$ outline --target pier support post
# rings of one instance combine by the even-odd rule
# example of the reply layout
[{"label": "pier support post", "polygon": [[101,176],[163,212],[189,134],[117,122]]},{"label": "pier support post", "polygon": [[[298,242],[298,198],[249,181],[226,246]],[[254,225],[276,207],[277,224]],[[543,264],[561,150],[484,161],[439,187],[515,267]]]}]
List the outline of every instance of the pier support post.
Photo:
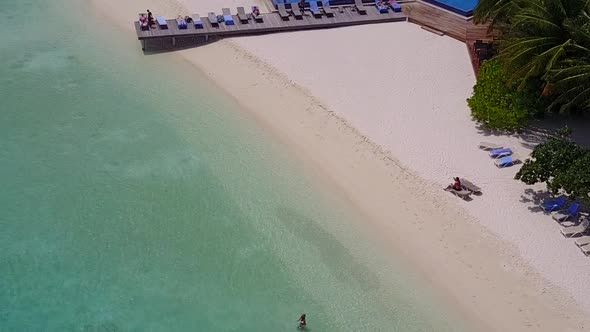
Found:
[{"label": "pier support post", "polygon": [[176,45],[176,38],[174,37],[172,37],[172,46],[175,47]]}]

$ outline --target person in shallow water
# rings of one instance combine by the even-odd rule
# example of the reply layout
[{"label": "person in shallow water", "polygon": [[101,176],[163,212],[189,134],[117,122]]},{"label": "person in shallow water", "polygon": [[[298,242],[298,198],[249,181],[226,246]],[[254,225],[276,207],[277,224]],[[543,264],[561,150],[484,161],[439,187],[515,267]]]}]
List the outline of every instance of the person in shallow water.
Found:
[{"label": "person in shallow water", "polygon": [[306,327],[306,314],[302,314],[298,320],[299,324],[298,328],[301,329],[305,329]]}]

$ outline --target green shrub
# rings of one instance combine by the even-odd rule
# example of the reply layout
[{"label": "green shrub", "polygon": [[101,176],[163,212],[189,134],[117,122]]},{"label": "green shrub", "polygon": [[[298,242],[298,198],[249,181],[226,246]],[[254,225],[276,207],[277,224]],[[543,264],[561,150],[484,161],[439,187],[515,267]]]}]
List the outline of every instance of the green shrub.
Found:
[{"label": "green shrub", "polygon": [[572,142],[569,137],[571,131],[562,129],[558,133],[558,135],[536,146],[531,154],[531,158],[526,160],[524,164],[515,176],[516,179],[530,185],[540,182],[545,182],[549,191],[556,194],[560,191],[564,191],[573,197],[588,201],[590,192],[590,151]]},{"label": "green shrub", "polygon": [[482,64],[477,82],[473,89],[473,95],[466,100],[472,112],[472,117],[486,128],[516,131],[526,126],[529,119],[543,111],[543,106],[539,98],[533,94],[531,89],[526,89],[523,91],[518,91],[515,87],[508,85],[508,76],[505,72],[502,64],[499,60],[493,59]]}]

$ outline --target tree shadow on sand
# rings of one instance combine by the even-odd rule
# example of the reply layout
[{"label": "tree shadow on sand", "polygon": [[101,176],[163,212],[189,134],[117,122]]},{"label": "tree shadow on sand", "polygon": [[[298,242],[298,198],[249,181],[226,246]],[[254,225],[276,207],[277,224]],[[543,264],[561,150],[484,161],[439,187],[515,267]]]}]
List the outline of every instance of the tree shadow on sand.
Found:
[{"label": "tree shadow on sand", "polygon": [[544,200],[553,198],[553,195],[549,192],[545,190],[536,190],[529,188],[524,190],[524,192],[521,196],[520,202],[528,204],[533,204],[527,208],[532,212],[547,214],[549,214],[540,207],[540,206]]},{"label": "tree shadow on sand", "polygon": [[566,126],[572,130],[571,139],[578,144],[586,148],[590,148],[590,118],[578,117],[579,118],[571,117],[549,116],[544,119],[533,121],[529,126],[518,133],[509,133],[504,131],[488,129],[479,124],[475,124],[479,134],[488,137],[517,137],[522,141],[521,145],[526,148],[533,149],[536,145],[545,141],[556,133],[560,129]]}]

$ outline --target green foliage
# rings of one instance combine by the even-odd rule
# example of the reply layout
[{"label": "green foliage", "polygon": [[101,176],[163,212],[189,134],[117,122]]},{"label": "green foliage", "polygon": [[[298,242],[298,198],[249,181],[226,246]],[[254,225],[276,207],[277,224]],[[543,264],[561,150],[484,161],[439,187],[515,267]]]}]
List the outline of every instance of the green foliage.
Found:
[{"label": "green foliage", "polygon": [[509,130],[513,131],[524,127],[529,119],[537,113],[542,107],[539,99],[528,90],[518,91],[512,88],[508,84],[508,76],[505,72],[502,63],[497,60],[485,61],[481,67],[477,82],[473,89],[473,95],[467,101],[472,113],[473,118],[487,128],[496,129]]},{"label": "green foliage", "polygon": [[510,18],[512,13],[516,10],[516,1],[512,0],[480,0],[474,9],[474,16],[473,18],[475,23],[484,23],[490,21],[495,25],[497,25],[508,22]]},{"label": "green foliage", "polygon": [[562,189],[571,196],[582,199],[589,200],[588,196],[590,192],[590,153],[587,152],[580,157],[572,162],[571,166],[564,172],[558,173],[550,184],[549,188],[554,192],[556,192],[560,189]]},{"label": "green foliage", "polygon": [[548,190],[555,194],[562,190],[574,197],[587,200],[590,192],[590,151],[581,147],[570,140],[568,130],[561,130],[557,136],[550,139],[547,142],[537,145],[531,154],[531,158],[526,160],[524,164],[514,178],[530,185],[540,182],[546,182]]},{"label": "green foliage", "polygon": [[474,11],[474,20],[479,23],[490,22],[495,30],[502,32],[499,44],[499,52],[497,56],[504,64],[509,75],[509,83],[518,83],[518,90],[524,90],[529,86],[531,81],[542,81],[536,93],[550,96],[553,101],[548,110],[579,113],[590,110],[590,1],[574,0],[480,0]]}]

